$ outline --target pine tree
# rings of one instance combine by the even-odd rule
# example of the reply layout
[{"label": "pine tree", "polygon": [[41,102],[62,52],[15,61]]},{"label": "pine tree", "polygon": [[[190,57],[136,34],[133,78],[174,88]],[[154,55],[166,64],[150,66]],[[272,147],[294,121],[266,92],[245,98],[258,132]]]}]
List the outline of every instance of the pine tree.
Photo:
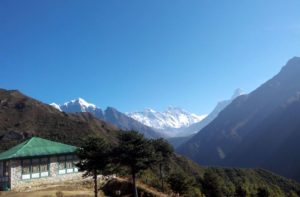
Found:
[{"label": "pine tree", "polygon": [[119,135],[119,146],[117,149],[118,160],[121,165],[124,166],[128,167],[131,173],[132,178],[133,190],[133,195],[134,197],[138,197],[137,189],[136,184],[136,174],[141,171],[146,169],[155,162],[153,158],[154,151],[152,146],[151,145],[149,140],[145,139],[143,135],[135,131],[131,131],[129,132],[124,132]]},{"label": "pine tree", "polygon": [[161,138],[160,139],[156,139],[151,141],[152,144],[154,148],[155,154],[155,158],[157,165],[158,163],[160,177],[161,183],[161,190],[164,191],[164,183],[163,168],[167,168],[169,166],[167,165],[171,156],[173,152],[173,148],[168,142]]},{"label": "pine tree", "polygon": [[79,158],[79,162],[80,163],[76,164],[80,171],[84,172],[83,176],[92,176],[94,181],[94,189],[95,197],[97,197],[98,196],[97,175],[102,174],[110,174],[111,152],[111,147],[104,139],[97,137],[88,137],[83,143],[81,147],[77,152],[78,158]]}]

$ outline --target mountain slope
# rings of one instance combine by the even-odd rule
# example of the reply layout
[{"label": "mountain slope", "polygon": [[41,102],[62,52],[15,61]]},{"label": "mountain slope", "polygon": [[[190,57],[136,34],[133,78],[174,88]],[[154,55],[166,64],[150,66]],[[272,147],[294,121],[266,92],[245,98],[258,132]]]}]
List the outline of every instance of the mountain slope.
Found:
[{"label": "mountain slope", "polygon": [[236,98],[242,95],[244,95],[243,91],[241,89],[237,89],[232,96],[231,99],[222,101],[218,103],[212,112],[205,118],[200,122],[196,123],[195,123],[191,125],[183,131],[181,132],[181,136],[188,136],[194,134],[198,132],[210,123],[218,116],[220,112],[224,109]]},{"label": "mountain slope", "polygon": [[78,98],[78,99],[73,100],[62,105],[59,105],[54,103],[50,104],[52,106],[57,109],[68,113],[87,112],[91,113],[93,115],[97,118],[112,124],[119,128],[123,130],[134,130],[138,131],[142,133],[148,138],[158,138],[164,136],[160,134],[160,133],[149,127],[129,117],[125,114],[111,107],[109,107],[105,110],[103,111],[95,105],[87,102],[83,99],[82,98]]},{"label": "mountain slope", "polygon": [[297,151],[300,147],[299,143],[300,139],[300,117],[299,102],[300,88],[300,58],[295,57],[289,61],[282,69],[280,73],[251,93],[250,94],[241,96],[236,99],[220,113],[218,117],[190,140],[178,148],[178,152],[186,155],[199,163],[206,165],[217,165],[247,167],[262,167],[300,181],[300,160]]},{"label": "mountain slope", "polygon": [[103,121],[97,119],[87,113],[71,114],[67,114],[56,109],[48,105],[27,96],[15,90],[8,90],[0,89],[0,150],[8,148],[13,144],[33,135],[60,141],[71,144],[77,145],[80,143],[80,139],[88,135],[99,135],[111,142],[115,141],[115,137],[118,132],[117,128]]}]

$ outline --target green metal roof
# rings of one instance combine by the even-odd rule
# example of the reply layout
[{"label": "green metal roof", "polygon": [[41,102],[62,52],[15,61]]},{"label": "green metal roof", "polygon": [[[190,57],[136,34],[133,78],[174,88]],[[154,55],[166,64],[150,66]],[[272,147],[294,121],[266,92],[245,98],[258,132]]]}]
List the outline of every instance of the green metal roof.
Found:
[{"label": "green metal roof", "polygon": [[32,137],[32,138],[20,144],[15,146],[8,150],[4,152],[0,153],[0,160],[5,160],[15,158],[29,157],[47,155],[51,155],[68,153],[72,153],[76,151],[77,147],[61,143],[48,140],[37,137]]}]

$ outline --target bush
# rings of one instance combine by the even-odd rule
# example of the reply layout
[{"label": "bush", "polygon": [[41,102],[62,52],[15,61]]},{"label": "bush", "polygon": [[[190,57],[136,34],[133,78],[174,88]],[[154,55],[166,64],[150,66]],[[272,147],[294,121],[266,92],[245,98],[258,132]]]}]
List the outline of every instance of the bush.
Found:
[{"label": "bush", "polygon": [[269,197],[270,195],[270,193],[268,189],[266,188],[258,188],[257,195],[259,197]]},{"label": "bush", "polygon": [[188,177],[183,173],[179,172],[178,172],[171,174],[168,179],[168,183],[169,183],[173,192],[178,193],[181,195],[188,193],[189,189],[191,188],[194,183],[192,179]]}]

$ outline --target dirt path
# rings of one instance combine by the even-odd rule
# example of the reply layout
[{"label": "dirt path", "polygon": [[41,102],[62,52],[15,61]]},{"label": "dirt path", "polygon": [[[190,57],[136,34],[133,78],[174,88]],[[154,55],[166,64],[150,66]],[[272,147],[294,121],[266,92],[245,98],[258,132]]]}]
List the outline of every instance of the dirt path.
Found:
[{"label": "dirt path", "polygon": [[[80,181],[82,182],[64,182],[63,184],[53,185],[45,185],[41,186],[38,188],[31,188],[32,191],[24,192],[0,192],[0,197],[92,197],[94,196],[92,183],[90,182],[84,182]],[[164,194],[149,186],[139,182],[138,181],[137,186],[148,192],[153,194],[158,197],[169,197],[169,195]],[[128,179],[120,178],[115,178],[120,182],[126,182],[130,181]],[[102,191],[99,191],[99,197],[105,197],[105,196]]]},{"label": "dirt path", "polygon": [[[3,196],[4,197],[59,197],[59,193],[63,195],[60,196],[67,197],[93,197],[94,195],[92,191],[88,190],[63,190],[57,189],[59,190],[54,189],[52,190],[33,191],[31,192],[7,192],[0,194],[1,197]],[[104,197],[104,195],[99,195],[99,197]]]},{"label": "dirt path", "polygon": [[[147,185],[140,182],[137,182],[137,186],[143,189],[148,192],[160,197],[169,197],[169,195],[162,193],[151,187]],[[128,182],[130,180],[126,179],[117,177],[116,180],[117,178],[117,180],[122,182],[122,181],[126,182],[124,181]]]},{"label": "dirt path", "polygon": [[[79,182],[64,182],[64,183],[56,185],[45,185],[41,186],[38,188],[32,188],[32,191],[22,192],[12,192],[14,191],[8,192],[4,192],[0,193],[0,197],[92,197],[94,196],[93,189],[89,183]],[[104,197],[104,195],[100,190],[99,193],[99,197]]]}]

